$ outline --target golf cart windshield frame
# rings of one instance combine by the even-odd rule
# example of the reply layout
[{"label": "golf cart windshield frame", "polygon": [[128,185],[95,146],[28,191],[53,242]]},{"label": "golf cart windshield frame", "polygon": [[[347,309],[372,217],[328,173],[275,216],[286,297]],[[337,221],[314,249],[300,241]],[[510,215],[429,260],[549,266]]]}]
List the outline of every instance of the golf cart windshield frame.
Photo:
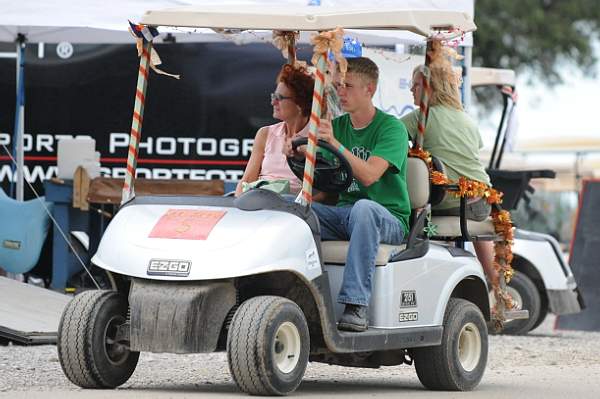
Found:
[{"label": "golf cart windshield frame", "polygon": [[463,12],[419,9],[410,9],[388,8],[373,10],[354,8],[345,8],[272,6],[268,8],[253,6],[242,6],[230,9],[219,6],[188,6],[161,10],[148,10],[139,23],[152,26],[246,30],[323,31],[331,30],[340,27],[347,29],[393,30],[406,30],[428,38],[434,31],[452,31],[469,32],[474,31],[476,27],[471,16]]},{"label": "golf cart windshield frame", "polygon": [[[476,27],[470,15],[463,12],[416,9],[403,9],[391,8],[372,10],[341,8],[299,7],[271,7],[243,6],[228,8],[213,6],[189,6],[156,11],[152,10],[145,13],[140,25],[134,26],[138,40],[138,50],[140,54],[140,68],[130,143],[127,171],[123,190],[122,204],[134,195],[135,170],[143,116],[143,100],[147,86],[147,71],[149,66],[154,68],[154,61],[150,61],[153,53],[151,39],[147,39],[147,35],[155,35],[157,26],[197,28],[212,28],[218,31],[243,30],[247,29],[297,31],[336,31],[340,33],[338,28],[406,30],[430,38],[435,35],[437,39],[442,39],[441,30],[451,31],[445,38],[451,38],[473,31]],[[326,67],[325,61],[327,48],[318,50],[313,60],[317,69],[316,76],[321,77],[315,85],[314,98],[323,98],[323,78]],[[307,162],[303,181],[302,196],[297,199],[308,207],[312,201],[312,184],[314,169],[312,162]],[[316,121],[320,116],[321,104],[313,102],[313,107],[309,132],[308,159],[314,159],[316,140]],[[289,46],[293,46],[293,39]]]},{"label": "golf cart windshield frame", "polygon": [[[507,127],[505,128],[516,104],[512,97],[515,89],[516,81],[514,70],[504,69],[473,67],[471,70],[471,85],[473,88],[485,86],[497,86],[503,98],[503,108],[488,166],[488,169],[499,169],[507,142]],[[507,86],[511,90],[504,90]]]}]

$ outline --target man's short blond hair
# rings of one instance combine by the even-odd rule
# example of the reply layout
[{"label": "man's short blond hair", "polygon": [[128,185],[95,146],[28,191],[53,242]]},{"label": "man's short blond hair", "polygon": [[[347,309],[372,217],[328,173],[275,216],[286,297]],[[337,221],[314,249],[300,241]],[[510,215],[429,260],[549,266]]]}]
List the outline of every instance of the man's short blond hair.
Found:
[{"label": "man's short blond hair", "polygon": [[379,70],[377,66],[371,59],[364,57],[359,57],[355,58],[348,58],[348,67],[347,72],[352,73],[359,75],[368,82],[371,82],[377,85],[379,76]]}]

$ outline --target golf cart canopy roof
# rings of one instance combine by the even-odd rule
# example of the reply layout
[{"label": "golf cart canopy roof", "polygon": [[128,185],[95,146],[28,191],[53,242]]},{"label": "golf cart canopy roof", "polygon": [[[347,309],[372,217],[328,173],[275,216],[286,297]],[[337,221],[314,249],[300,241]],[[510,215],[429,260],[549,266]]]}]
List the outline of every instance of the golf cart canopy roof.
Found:
[{"label": "golf cart canopy roof", "polygon": [[381,8],[374,10],[341,7],[337,8],[274,6],[240,6],[228,8],[214,5],[210,6],[188,6],[159,10],[148,10],[139,22],[146,25],[197,28],[259,30],[322,31],[334,29],[339,26],[348,29],[395,30],[406,30],[422,36],[428,36],[438,30],[446,31],[455,29],[465,32],[475,31],[476,27],[471,16],[465,12],[424,9]]},{"label": "golf cart canopy roof", "polygon": [[476,67],[472,67],[470,76],[471,80],[471,87],[492,85],[505,86],[515,87],[516,82],[515,72],[513,70],[505,69],[488,68]]}]

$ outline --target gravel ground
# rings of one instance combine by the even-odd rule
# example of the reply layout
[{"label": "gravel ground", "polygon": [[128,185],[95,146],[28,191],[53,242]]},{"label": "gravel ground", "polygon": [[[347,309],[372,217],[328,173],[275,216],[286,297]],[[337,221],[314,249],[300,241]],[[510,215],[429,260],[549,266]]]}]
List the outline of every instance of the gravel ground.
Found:
[{"label": "gravel ground", "polygon": [[[116,391],[83,391],[70,383],[63,374],[59,363],[55,346],[25,346],[9,345],[0,347],[0,396],[13,398],[48,397],[118,397],[164,397],[215,393],[237,395],[237,390],[229,374],[224,353],[195,355],[178,355],[143,353],[134,374],[126,384]],[[568,383],[563,393],[571,392],[579,386],[587,397],[600,398],[600,390],[589,397],[590,387],[581,388],[592,381],[600,381],[600,333],[590,333],[570,331],[552,331],[553,320],[550,316],[539,328],[526,336],[491,336],[487,371],[477,391],[485,392],[488,388],[492,394],[494,387],[510,386],[514,380],[513,390],[525,394],[529,380],[541,387],[563,377]],[[323,396],[325,392],[350,396],[368,392],[374,395],[378,392],[409,390],[415,393],[424,392],[412,367],[401,366],[378,369],[357,369],[311,363],[308,367],[303,383],[298,392],[303,396]],[[156,396],[142,394],[154,391]],[[484,397],[504,397],[490,394]],[[126,396],[117,395],[129,391]],[[529,394],[528,398],[537,397]]]}]

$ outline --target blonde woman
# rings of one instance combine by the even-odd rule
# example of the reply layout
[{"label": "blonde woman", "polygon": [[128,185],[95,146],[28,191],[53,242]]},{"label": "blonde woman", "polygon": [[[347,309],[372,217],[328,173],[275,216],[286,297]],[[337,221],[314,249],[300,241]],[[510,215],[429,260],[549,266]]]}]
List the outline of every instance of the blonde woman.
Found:
[{"label": "blonde woman", "polygon": [[[424,136],[423,149],[429,152],[444,164],[448,179],[457,180],[461,176],[490,185],[490,179],[479,159],[479,150],[484,146],[477,126],[464,110],[461,103],[459,90],[460,76],[453,68],[447,52],[440,46],[434,48],[429,69],[431,92],[428,118]],[[473,243],[479,260],[483,267],[489,281],[494,284],[498,283],[499,274],[493,266],[494,250],[492,241],[477,241]],[[484,198],[474,198],[467,200],[466,217],[473,220],[482,221],[490,215],[491,207]],[[439,216],[460,216],[459,199],[447,195],[447,198],[431,210],[433,214]],[[414,69],[411,89],[415,105],[419,105],[423,88],[424,66],[420,66]],[[416,110],[401,118],[413,140],[418,133],[417,122],[419,110]]]}]

